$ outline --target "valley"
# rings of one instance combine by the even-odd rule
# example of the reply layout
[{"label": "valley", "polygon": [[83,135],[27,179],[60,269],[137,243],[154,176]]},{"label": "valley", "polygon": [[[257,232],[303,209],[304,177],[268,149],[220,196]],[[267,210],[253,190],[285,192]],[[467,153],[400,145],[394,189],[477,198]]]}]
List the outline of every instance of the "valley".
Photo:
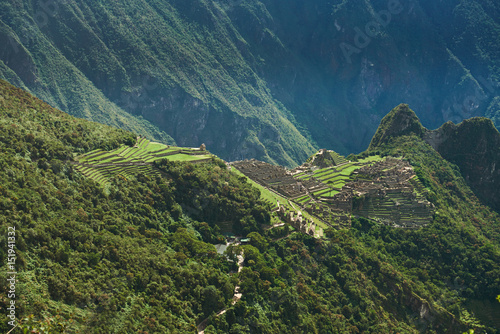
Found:
[{"label": "valley", "polygon": [[17,3],[3,2],[0,6],[0,77],[74,116],[111,125],[146,136],[150,140],[174,146],[195,147],[205,143],[213,153],[227,161],[255,159],[292,168],[301,164],[322,146],[344,155],[361,152],[367,147],[381,120],[390,109],[403,102],[410,104],[426,128],[435,129],[448,121],[456,123],[475,116],[489,117],[498,128],[500,122],[500,75],[499,4],[493,1],[479,0],[436,2],[427,0],[397,1],[378,0],[368,2],[319,0],[310,3],[302,0],[275,1],[194,0],[187,5],[177,0],[158,1],[138,0],[117,4],[109,0],[89,3],[78,0],[35,2],[24,0]]}]

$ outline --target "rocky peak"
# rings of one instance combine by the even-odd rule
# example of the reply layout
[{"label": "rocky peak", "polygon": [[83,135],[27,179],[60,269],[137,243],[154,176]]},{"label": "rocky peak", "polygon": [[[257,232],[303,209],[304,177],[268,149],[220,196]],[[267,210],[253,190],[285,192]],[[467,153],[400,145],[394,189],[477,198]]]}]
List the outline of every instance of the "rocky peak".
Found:
[{"label": "rocky peak", "polygon": [[369,149],[373,149],[388,141],[391,138],[405,135],[414,134],[418,136],[422,136],[426,130],[422,125],[419,119],[413,110],[411,110],[407,104],[401,104],[395,108],[383,118],[370,144]]}]

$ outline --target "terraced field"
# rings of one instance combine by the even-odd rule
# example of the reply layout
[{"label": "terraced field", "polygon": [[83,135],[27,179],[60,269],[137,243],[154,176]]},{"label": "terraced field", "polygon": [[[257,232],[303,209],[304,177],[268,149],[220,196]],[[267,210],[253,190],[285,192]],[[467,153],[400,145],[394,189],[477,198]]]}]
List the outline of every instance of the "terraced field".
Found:
[{"label": "terraced field", "polygon": [[301,204],[307,203],[310,199],[314,198],[318,199],[322,197],[332,197],[339,193],[344,185],[353,180],[353,172],[365,166],[370,166],[379,161],[383,161],[384,158],[377,156],[373,156],[354,162],[347,161],[339,156],[335,158],[343,163],[337,166],[318,169],[311,172],[305,172],[295,175],[295,178],[300,181],[304,181],[314,179],[328,186],[328,189],[323,189],[310,193],[309,195],[298,198],[295,201]]},{"label": "terraced field", "polygon": [[415,192],[416,193],[412,196],[396,189],[387,193],[386,197],[373,197],[366,200],[362,208],[356,211],[357,214],[387,223],[396,222],[398,226],[416,226],[423,225],[429,222],[429,215],[430,211],[425,199],[423,196]]},{"label": "terraced field", "polygon": [[293,206],[293,211],[305,213],[319,221],[321,227],[331,226],[338,228],[350,227],[352,216],[360,216],[397,227],[413,228],[425,225],[432,221],[433,207],[425,198],[425,189],[419,180],[410,164],[401,158],[373,156],[355,161],[349,161],[332,151],[321,150],[306,163],[292,170],[254,160],[237,161],[231,164],[236,170],[255,182],[261,190],[262,196],[273,205],[278,201],[288,209]]},{"label": "terraced field", "polygon": [[347,162],[344,156],[342,156],[335,152],[330,150],[326,150],[322,149],[317,153],[309,158],[307,162],[313,165],[324,167],[334,166],[338,166],[343,164]]},{"label": "terraced field", "polygon": [[112,151],[96,150],[76,157],[74,165],[79,172],[104,186],[114,177],[118,177],[126,180],[141,175],[158,175],[159,171],[154,166],[155,161],[163,159],[167,159],[172,161],[201,162],[208,161],[213,156],[206,151],[194,148],[171,147],[160,143],[151,142],[144,138],[138,137],[136,145],[132,147],[124,145]]},{"label": "terraced field", "polygon": [[[271,191],[269,188],[265,187],[248,177],[236,168],[232,168],[231,171],[241,176],[246,177],[249,182],[260,190],[261,194],[261,199],[268,203],[276,210],[278,202],[285,207],[286,211],[292,211],[296,215],[298,210],[297,209],[290,200],[274,191]],[[311,219],[315,224],[318,232],[321,236],[324,228],[325,229],[329,226],[316,217],[306,212],[302,212],[303,217],[307,220]],[[282,222],[281,221],[277,214],[274,211],[271,217],[273,224]],[[304,196],[309,200],[311,199],[307,196]]]}]

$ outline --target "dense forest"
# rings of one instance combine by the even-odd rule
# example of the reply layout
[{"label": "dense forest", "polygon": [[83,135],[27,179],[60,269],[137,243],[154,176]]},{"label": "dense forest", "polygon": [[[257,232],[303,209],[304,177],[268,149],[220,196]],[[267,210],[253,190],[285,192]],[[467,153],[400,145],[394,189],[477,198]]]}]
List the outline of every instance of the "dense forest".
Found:
[{"label": "dense forest", "polygon": [[[473,330],[477,333],[497,333],[499,305],[494,298],[500,293],[500,216],[482,204],[468,187],[458,168],[445,160],[416,134],[410,132],[402,136],[385,136],[367,151],[349,160],[376,154],[402,156],[412,164],[427,190],[427,198],[437,207],[433,223],[421,229],[399,229],[362,219],[354,219],[350,229],[327,230],[325,238],[317,239],[295,232],[288,226],[267,230],[271,220],[271,205],[260,198],[260,192],[242,176],[232,172],[217,158],[202,165],[161,160],[154,165],[161,172],[153,177],[138,173],[134,179],[125,180],[117,177],[105,188],[75,171],[71,162],[74,156],[97,148],[112,149],[121,144],[133,145],[136,134],[70,116],[0,80],[0,214],[1,266],[6,264],[8,226],[16,228],[17,315],[20,322],[15,331],[34,328],[41,333],[194,333],[198,324],[208,317],[207,333],[397,333],[455,333]],[[230,225],[235,233],[251,237],[250,244],[228,249],[225,256],[219,255],[213,245],[223,242],[221,224]],[[0,276],[0,308],[5,311],[8,301],[7,274],[3,267]],[[0,327],[3,332],[10,330],[6,313],[2,310]],[[237,274],[236,256],[243,249],[244,268]],[[243,298],[232,305],[234,287],[239,284]],[[227,310],[223,315],[215,316],[223,307]]]}]

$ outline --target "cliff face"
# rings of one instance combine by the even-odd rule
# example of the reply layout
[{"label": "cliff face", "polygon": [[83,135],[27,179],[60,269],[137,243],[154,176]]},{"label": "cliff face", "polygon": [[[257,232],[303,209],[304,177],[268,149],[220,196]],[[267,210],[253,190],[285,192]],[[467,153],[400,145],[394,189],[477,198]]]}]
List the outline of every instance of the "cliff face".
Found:
[{"label": "cliff face", "polygon": [[446,123],[440,128],[436,130],[426,132],[424,136],[425,141],[429,144],[447,160],[457,165],[469,185],[483,202],[498,210],[500,209],[500,138],[500,134],[489,119],[483,118],[474,118],[464,121],[457,125],[450,122]]},{"label": "cliff face", "polygon": [[496,121],[500,119],[498,107],[500,70],[499,4],[480,0],[436,2],[424,0],[362,2],[349,0],[340,3],[327,0],[220,0],[166,1],[134,0],[119,4],[110,1],[86,2],[77,0],[40,2],[23,1],[0,3],[0,77],[31,92],[53,105],[74,115],[122,127],[157,140],[176,141],[179,145],[198,146],[204,141],[210,150],[228,160],[253,158],[290,165],[302,162],[319,147],[329,147],[342,154],[360,151],[366,147],[385,111],[402,102],[412,105],[424,125],[434,129],[446,121],[458,122],[473,116],[488,116]]}]

